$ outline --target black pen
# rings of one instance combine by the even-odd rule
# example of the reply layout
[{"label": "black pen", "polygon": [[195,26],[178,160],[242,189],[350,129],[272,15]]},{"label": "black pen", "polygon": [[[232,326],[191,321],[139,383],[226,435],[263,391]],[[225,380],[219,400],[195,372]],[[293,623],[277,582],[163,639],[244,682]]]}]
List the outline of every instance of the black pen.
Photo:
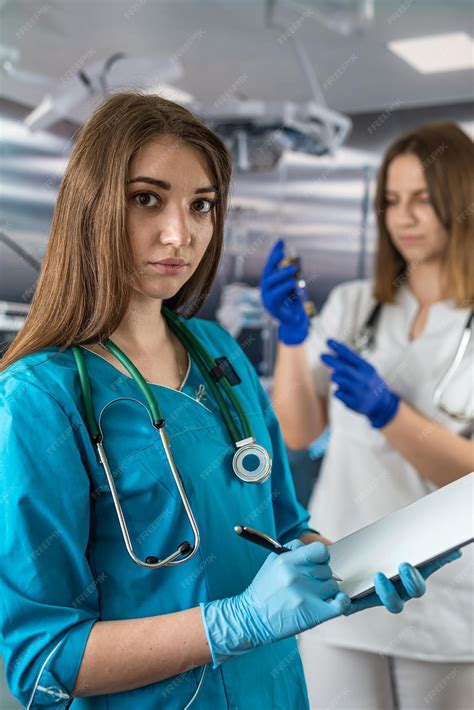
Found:
[{"label": "black pen", "polygon": [[[234,527],[234,531],[243,538],[249,541],[259,545],[277,554],[281,554],[292,550],[282,545],[277,541],[268,535],[248,526],[238,525]],[[331,578],[339,582],[343,581],[342,579],[333,573]]]}]

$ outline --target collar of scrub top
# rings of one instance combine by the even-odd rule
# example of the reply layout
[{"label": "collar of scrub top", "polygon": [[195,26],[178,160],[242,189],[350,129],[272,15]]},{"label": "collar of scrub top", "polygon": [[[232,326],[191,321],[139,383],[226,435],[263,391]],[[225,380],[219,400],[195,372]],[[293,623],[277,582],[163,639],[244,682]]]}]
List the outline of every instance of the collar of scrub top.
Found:
[{"label": "collar of scrub top", "polygon": [[[272,463],[268,452],[256,443],[247,417],[231,385],[241,383],[239,378],[226,358],[213,359],[192,332],[184,326],[179,317],[168,309],[162,308],[169,326],[180,340],[197,364],[209,388],[213,392],[230,435],[237,449],[233,458],[232,465],[235,473],[241,480],[251,483],[262,483],[270,476]],[[139,386],[148,404],[151,423],[159,432],[167,460],[194,535],[194,544],[185,541],[179,545],[175,552],[161,560],[153,556],[147,557],[145,561],[140,560],[134,552],[117,490],[103,444],[103,433],[95,418],[93,409],[91,388],[83,353],[76,345],[71,348],[75,359],[79,375],[85,410],[87,427],[92,441],[96,445],[101,463],[104,467],[127,551],[135,563],[141,566],[151,568],[181,564],[191,558],[196,552],[200,543],[199,530],[180,475],[174,461],[165,427],[166,422],[155,396],[148,384],[139,371],[124,353],[109,338],[102,343],[121,363]],[[222,387],[237,412],[242,428],[244,436],[240,434],[218,385]],[[245,468],[245,458],[249,455],[257,457],[258,466],[251,470]]]},{"label": "collar of scrub top", "polygon": [[[465,422],[469,422],[473,420],[473,412],[456,412],[452,411],[443,404],[443,396],[462,360],[472,334],[474,318],[474,310],[471,309],[464,327],[463,332],[459,341],[454,358],[436,387],[433,396],[433,400],[436,407],[445,414],[458,421]],[[361,329],[355,334],[352,343],[353,346],[358,353],[363,356],[372,352],[375,346],[375,340],[377,325],[380,317],[383,303],[377,302],[373,307]]]}]

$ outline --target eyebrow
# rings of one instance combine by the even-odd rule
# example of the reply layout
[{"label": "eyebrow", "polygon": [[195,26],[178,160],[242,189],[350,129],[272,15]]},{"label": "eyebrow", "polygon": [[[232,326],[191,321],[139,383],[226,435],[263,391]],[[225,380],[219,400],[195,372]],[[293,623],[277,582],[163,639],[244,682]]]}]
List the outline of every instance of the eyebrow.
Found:
[{"label": "eyebrow", "polygon": [[[138,176],[138,177],[128,180],[128,184],[139,182],[151,184],[155,185],[163,189],[168,191],[171,189],[171,185],[169,182],[154,178],[145,176]],[[211,192],[218,192],[217,187],[213,186],[204,186],[196,189],[194,194],[197,194]]]},{"label": "eyebrow", "polygon": [[[426,186],[425,188],[421,188],[414,191],[414,194],[418,194],[424,192],[428,192],[428,188]],[[387,189],[385,189],[385,193],[399,194],[396,192],[398,191]]]}]

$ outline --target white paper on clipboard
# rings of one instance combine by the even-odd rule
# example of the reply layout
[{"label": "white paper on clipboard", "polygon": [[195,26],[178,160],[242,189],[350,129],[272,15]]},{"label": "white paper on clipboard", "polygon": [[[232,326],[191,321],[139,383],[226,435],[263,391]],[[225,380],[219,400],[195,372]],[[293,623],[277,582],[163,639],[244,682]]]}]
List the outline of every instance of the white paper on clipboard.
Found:
[{"label": "white paper on clipboard", "polygon": [[329,547],[331,569],[344,580],[339,583],[340,588],[353,599],[364,596],[374,591],[373,576],[378,571],[383,572],[388,578],[395,579],[399,578],[398,565],[405,561],[417,566],[441,556],[447,552],[474,542],[474,473],[470,473],[355,532],[335,542]]}]

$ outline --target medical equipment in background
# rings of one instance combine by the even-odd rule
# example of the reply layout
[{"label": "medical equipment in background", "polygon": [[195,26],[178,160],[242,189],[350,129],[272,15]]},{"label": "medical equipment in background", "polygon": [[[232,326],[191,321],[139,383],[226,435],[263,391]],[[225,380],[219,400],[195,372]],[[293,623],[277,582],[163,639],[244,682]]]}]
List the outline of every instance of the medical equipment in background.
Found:
[{"label": "medical equipment in background", "polygon": [[375,175],[375,170],[374,166],[366,165],[362,168],[364,190],[361,202],[361,220],[359,236],[359,249],[357,266],[356,279],[362,279],[367,278],[367,240],[368,226],[370,211],[370,192],[373,179]]},{"label": "medical equipment in background", "polygon": [[33,256],[27,251],[19,244],[2,230],[0,230],[0,242],[4,243],[5,245],[18,255],[21,259],[27,263],[39,272],[41,268],[41,262]]},{"label": "medical equipment in background", "polygon": [[[273,26],[277,26],[273,19],[276,10],[282,11],[293,8],[301,13],[300,17],[304,19],[309,18],[326,27],[336,33],[345,37],[356,33],[360,35],[371,27],[375,18],[375,0],[320,0],[316,3],[312,3],[308,6],[304,7],[296,0],[266,0],[266,11],[269,18],[273,22]],[[282,15],[281,20],[284,26],[280,26],[282,30],[288,31],[288,20]]]},{"label": "medical equipment in background", "polygon": [[[74,117],[74,111],[85,106],[90,99],[103,98],[122,86],[130,86],[166,97],[185,105],[221,136],[232,154],[237,171],[244,172],[273,169],[279,162],[285,150],[317,155],[334,154],[335,150],[343,144],[351,130],[352,122],[350,118],[328,107],[311,62],[295,32],[290,32],[274,20],[276,2],[271,0],[266,4],[265,23],[269,30],[278,32],[282,48],[287,44],[295,53],[302,76],[306,79],[310,90],[310,100],[301,102],[250,100],[238,92],[238,88],[219,97],[211,104],[198,103],[192,95],[166,82],[183,78],[183,65],[174,57],[133,57],[120,50],[105,58],[95,59],[93,50],[84,56],[81,67],[68,73],[58,90],[58,82],[53,78],[17,68],[20,58],[20,50],[16,47],[0,46],[0,68],[11,78],[41,87],[47,92],[39,104],[23,121],[30,130],[46,129],[62,117]],[[316,21],[321,21],[321,15],[311,13]]]},{"label": "medical equipment in background", "polygon": [[[8,334],[13,339],[24,323],[31,305],[24,303],[18,303],[6,301],[0,301],[0,332],[3,334]],[[10,341],[10,338],[4,342],[0,341],[0,357],[1,359],[3,346],[7,347]]]},{"label": "medical equipment in background", "polygon": [[[15,47],[0,46],[0,67],[6,75],[23,83],[29,83],[43,88],[46,92],[39,105],[24,118],[24,125],[32,131],[47,129],[61,118],[68,117],[88,100],[107,96],[120,87],[131,86],[154,92],[181,103],[186,103],[193,97],[165,82],[174,81],[181,78],[184,74],[182,64],[175,58],[168,55],[145,57],[132,57],[123,52],[117,52],[106,58],[94,61],[83,61],[81,68],[76,71],[70,70],[59,84],[56,78],[18,69],[16,65],[20,59],[20,51]],[[89,50],[82,59],[94,58],[95,50]]]},{"label": "medical equipment in background", "polygon": [[[221,136],[232,154],[238,171],[243,172],[272,169],[279,161],[284,151],[289,150],[317,155],[332,154],[346,139],[353,124],[348,117],[327,107],[321,91],[315,100],[304,102],[251,100],[232,97],[219,98],[210,105],[195,101],[192,95],[167,83],[183,76],[182,65],[175,59],[155,57],[131,57],[120,51],[104,59],[92,62],[84,62],[83,66],[64,81],[58,90],[56,79],[16,68],[20,55],[16,47],[0,47],[0,66],[4,73],[16,80],[42,87],[47,92],[37,107],[26,116],[23,124],[33,131],[48,128],[63,117],[71,117],[75,109],[83,108],[87,101],[104,98],[123,85],[142,89],[185,105]],[[303,69],[305,74],[312,70],[309,62],[306,58]],[[312,88],[317,85],[312,78]]]},{"label": "medical equipment in background", "polygon": [[[142,567],[153,568],[182,564],[195,554],[200,544],[199,530],[180,475],[174,460],[165,428],[165,419],[154,394],[143,376],[125,354],[109,338],[102,345],[120,361],[140,388],[148,404],[148,409],[141,401],[126,397],[117,398],[104,407],[97,423],[93,411],[91,388],[83,353],[77,345],[71,348],[77,366],[86,416],[86,424],[92,441],[96,446],[100,461],[104,467],[127,551],[134,562]],[[194,545],[186,541],[180,544],[175,552],[162,559],[150,556],[143,562],[135,555],[118,494],[103,443],[104,437],[101,426],[102,415],[110,404],[127,399],[137,402],[147,410],[152,426],[159,432],[167,460],[194,535]],[[247,417],[232,387],[241,381],[227,358],[212,358],[197,338],[183,323],[181,318],[164,307],[163,312],[170,328],[188,351],[199,368],[210,390],[214,395],[231,438],[237,449],[233,457],[232,464],[234,472],[240,480],[250,483],[262,483],[270,477],[272,462],[266,449],[256,443]],[[227,395],[238,415],[243,434],[239,430],[231,415],[223,394]],[[249,470],[245,467],[246,456],[257,457],[258,466]],[[176,559],[184,554],[184,559]]]},{"label": "medical equipment in background", "polygon": [[[445,414],[455,420],[469,422],[474,421],[474,408],[470,411],[456,411],[448,406],[444,401],[448,387],[463,358],[470,340],[474,338],[474,310],[471,310],[464,327],[463,332],[458,344],[455,356],[434,391],[433,400],[436,407]],[[364,324],[354,336],[350,344],[363,358],[374,351],[377,326],[380,316],[382,307],[382,303],[376,303],[367,318]]]},{"label": "medical equipment in background", "polygon": [[220,294],[220,302],[215,311],[215,319],[237,339],[244,329],[250,329],[252,341],[246,343],[247,353],[254,363],[264,388],[269,391],[275,355],[274,323],[263,307],[258,287],[253,287],[245,282],[246,267],[248,260],[254,258],[268,238],[272,240],[281,223],[277,214],[275,226],[263,234],[257,232],[244,222],[250,220],[258,214],[258,209],[238,204],[231,204],[231,216],[225,230],[224,249],[223,258],[217,274],[217,283]]},{"label": "medical equipment in background", "polygon": [[[0,300],[0,333],[2,340],[0,340],[0,359],[4,351],[9,345],[25,322],[30,306],[28,303],[23,303],[7,300]],[[0,230],[0,242],[20,257],[20,259],[39,272],[42,263],[32,255],[13,239],[2,230]]]},{"label": "medical equipment in background", "polygon": [[[352,128],[352,122],[349,117],[329,108],[308,55],[295,33],[280,25],[274,21],[275,0],[269,0],[266,5],[266,24],[268,28],[279,31],[281,44],[287,43],[294,51],[302,74],[309,86],[311,99],[305,102],[253,101],[225,96],[225,100],[214,102],[212,110],[196,105],[194,109],[223,139],[231,153],[238,172],[253,172],[272,169],[278,165],[284,152],[291,151],[320,156],[328,154],[332,155],[344,143]],[[281,42],[283,36],[286,42]]]},{"label": "medical equipment in background", "polygon": [[350,119],[314,101],[302,103],[236,99],[231,98],[225,101],[224,105],[211,110],[204,106],[196,105],[191,107],[223,140],[231,153],[237,171],[241,173],[273,170],[277,166],[285,150],[319,156],[334,152],[346,139],[353,124]]},{"label": "medical equipment in background", "polygon": [[216,311],[216,320],[236,339],[244,328],[261,329],[267,326],[268,318],[265,310],[262,305],[259,288],[250,286],[245,283],[234,282],[223,286],[222,291],[220,304]]}]

